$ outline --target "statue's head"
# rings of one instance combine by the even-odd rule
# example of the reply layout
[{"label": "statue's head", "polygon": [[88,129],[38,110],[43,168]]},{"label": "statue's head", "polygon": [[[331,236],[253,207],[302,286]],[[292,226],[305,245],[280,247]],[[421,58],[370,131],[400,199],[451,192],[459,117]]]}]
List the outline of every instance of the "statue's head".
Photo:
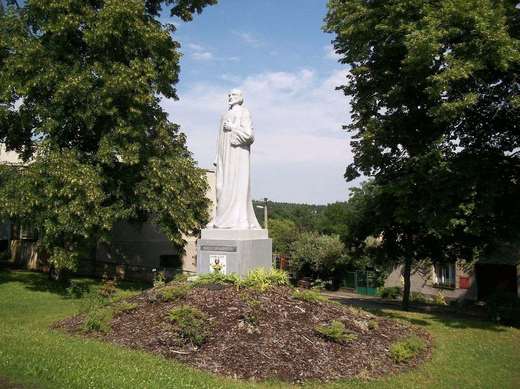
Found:
[{"label": "statue's head", "polygon": [[232,107],[237,104],[242,105],[244,101],[244,99],[243,95],[241,91],[237,89],[234,89],[229,92],[228,97],[228,103],[230,107]]}]

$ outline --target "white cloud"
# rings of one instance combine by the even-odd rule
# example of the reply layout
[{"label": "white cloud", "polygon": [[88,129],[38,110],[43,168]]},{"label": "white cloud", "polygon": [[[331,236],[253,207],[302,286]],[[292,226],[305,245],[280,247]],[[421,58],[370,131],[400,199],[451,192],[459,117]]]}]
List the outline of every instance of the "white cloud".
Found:
[{"label": "white cloud", "polygon": [[215,153],[219,118],[226,109],[226,94],[231,87],[238,87],[244,92],[245,102],[252,114],[256,137],[253,147],[253,194],[255,198],[267,197],[280,201],[323,203],[347,199],[347,185],[343,178],[345,167],[352,158],[347,137],[341,126],[349,120],[347,99],[335,87],[345,83],[345,71],[336,71],[321,79],[312,68],[293,72],[269,72],[251,75],[242,79],[228,75],[223,76],[228,82],[227,86],[220,83],[197,83],[180,94],[180,101],[164,100],[163,106],[174,122],[181,124],[188,137],[189,146],[202,168],[211,166]]},{"label": "white cloud", "polygon": [[202,61],[206,61],[214,59],[214,57],[212,53],[207,51],[202,51],[204,52],[195,52],[191,54],[191,57],[195,60]]},{"label": "white cloud", "polygon": [[229,57],[216,57],[212,52],[212,51],[201,45],[193,43],[186,43],[186,47],[190,53],[191,58],[196,61],[228,61],[235,62],[240,61],[240,58],[235,56]]},{"label": "white cloud", "polygon": [[253,35],[252,33],[246,32],[237,31],[233,30],[232,34],[238,37],[246,44],[252,47],[256,48],[264,46],[265,44],[262,40]]},{"label": "white cloud", "polygon": [[337,61],[341,58],[335,51],[334,46],[331,44],[324,46],[325,57],[332,60]]}]

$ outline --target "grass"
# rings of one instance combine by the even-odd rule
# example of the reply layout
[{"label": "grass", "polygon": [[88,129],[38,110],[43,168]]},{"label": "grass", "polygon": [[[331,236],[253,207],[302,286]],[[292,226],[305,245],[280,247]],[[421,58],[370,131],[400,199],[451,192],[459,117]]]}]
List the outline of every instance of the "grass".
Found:
[{"label": "grass", "polygon": [[[273,382],[257,384],[226,379],[191,369],[177,362],[143,352],[131,350],[98,341],[79,338],[62,334],[48,328],[53,322],[77,313],[83,303],[82,298],[70,298],[62,285],[49,283],[44,275],[25,272],[0,272],[0,383],[3,377],[13,383],[32,385],[37,388],[163,388],[167,387],[184,388],[240,388],[291,387],[284,384]],[[373,381],[349,380],[322,386],[326,388],[455,388],[467,387],[476,388],[516,388],[520,379],[520,370],[517,365],[520,360],[520,330],[478,321],[420,313],[406,313],[394,310],[383,310],[376,313],[406,321],[427,329],[433,335],[435,347],[431,361],[413,371]],[[129,295],[135,292],[132,285],[119,284],[117,295]],[[303,387],[317,387],[317,383],[309,383]],[[99,283],[91,282],[91,289],[97,287]]]}]

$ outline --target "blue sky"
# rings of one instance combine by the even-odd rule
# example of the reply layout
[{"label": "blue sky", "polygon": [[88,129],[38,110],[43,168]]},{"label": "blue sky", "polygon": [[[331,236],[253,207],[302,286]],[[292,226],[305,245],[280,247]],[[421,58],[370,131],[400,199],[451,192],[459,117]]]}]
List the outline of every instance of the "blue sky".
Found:
[{"label": "blue sky", "polygon": [[342,177],[351,156],[347,135],[340,127],[349,121],[347,99],[333,88],[345,82],[345,67],[338,64],[330,45],[332,37],[321,30],[326,10],[326,0],[220,0],[218,5],[207,8],[190,23],[179,23],[175,36],[182,46],[181,80],[178,86],[179,101],[163,100],[162,106],[170,113],[170,120],[180,124],[188,136],[189,146],[201,167],[210,167],[214,157],[219,118],[226,109],[226,94],[229,89],[237,87],[243,90],[247,105],[251,112],[257,140],[253,146],[252,189],[254,198],[267,197],[276,201],[322,203],[347,200],[349,187]]}]

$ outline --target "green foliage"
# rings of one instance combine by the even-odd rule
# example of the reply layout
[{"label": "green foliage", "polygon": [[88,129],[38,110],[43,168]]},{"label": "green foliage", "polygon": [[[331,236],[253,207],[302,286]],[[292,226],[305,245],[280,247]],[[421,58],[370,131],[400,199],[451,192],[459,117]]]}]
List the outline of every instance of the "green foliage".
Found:
[{"label": "green foliage", "polygon": [[114,304],[113,309],[113,313],[116,315],[122,313],[129,312],[134,310],[138,307],[137,303],[133,303],[126,301],[121,301]]},{"label": "green foliage", "polygon": [[169,316],[171,321],[175,324],[180,336],[187,341],[197,346],[201,346],[207,337],[207,333],[208,323],[205,314],[195,308],[187,306],[183,306],[172,309]]},{"label": "green foliage", "polygon": [[191,289],[191,286],[187,284],[175,284],[173,285],[169,285],[162,288],[158,291],[158,293],[162,300],[167,301],[174,301],[184,299],[187,295]]},{"label": "green foliage", "polygon": [[70,280],[69,286],[65,290],[67,295],[73,298],[79,299],[90,293],[90,284],[82,280]]},{"label": "green foliage", "polygon": [[247,287],[256,289],[262,291],[264,291],[271,287],[280,286],[289,286],[289,276],[285,271],[277,269],[270,269],[258,268],[249,272],[247,276],[240,282],[240,285]]},{"label": "green foliage", "polygon": [[379,327],[379,322],[377,320],[373,319],[368,322],[368,329],[371,330],[377,330]]},{"label": "green foliage", "polygon": [[372,190],[356,193],[358,203],[374,205],[363,209],[366,217],[348,231],[353,246],[362,249],[364,240],[369,236],[381,238],[377,256],[388,263],[405,264],[405,283],[403,303],[407,305],[410,288],[410,270],[415,262],[428,258],[435,262],[462,258],[472,260],[495,240],[513,239],[519,228],[520,205],[519,157],[520,137],[517,130],[520,119],[518,77],[520,66],[520,35],[517,1],[500,0],[397,1],[329,0],[325,29],[335,34],[334,47],[342,63],[352,68],[342,89],[352,101],[353,121],[347,128],[352,134],[353,163],[348,166],[345,177],[350,181],[362,175],[373,178]]},{"label": "green foliage", "polygon": [[319,293],[313,290],[297,289],[295,289],[292,294],[293,298],[307,302],[312,303],[326,302],[327,298]]},{"label": "green foliage", "polygon": [[380,289],[379,294],[381,298],[396,299],[400,298],[402,293],[402,291],[400,287],[386,287]]},{"label": "green foliage", "polygon": [[273,252],[279,254],[285,255],[289,255],[292,243],[297,240],[298,236],[298,228],[296,224],[292,221],[287,219],[273,219],[269,221],[269,235],[273,242]]},{"label": "green foliage", "polygon": [[434,296],[433,301],[434,304],[443,306],[447,306],[448,304],[444,295],[442,292],[440,292]]},{"label": "green foliage", "polygon": [[112,319],[113,315],[112,309],[108,308],[103,308],[99,307],[99,308],[91,310],[85,316],[83,325],[83,329],[88,332],[100,332],[105,333],[110,330],[110,323]]},{"label": "green foliage", "polygon": [[410,295],[410,301],[418,303],[425,303],[429,302],[429,300],[425,295],[420,292],[411,292]]},{"label": "green foliage", "polygon": [[153,268],[154,274],[153,286],[157,288],[163,287],[166,283],[166,276],[164,271],[155,272],[155,268],[154,270]]},{"label": "green foliage", "polygon": [[104,298],[109,299],[113,297],[116,293],[117,291],[117,287],[116,289],[117,284],[116,280],[106,279],[105,278],[102,285],[98,290],[99,295],[103,297]]},{"label": "green foliage", "polygon": [[494,322],[513,326],[520,327],[520,298],[512,293],[494,293],[486,302],[486,306],[489,318]]},{"label": "green foliage", "polygon": [[[316,231],[318,228],[320,217],[320,215],[326,206],[320,205],[315,205],[291,203],[274,202],[270,201],[268,203],[268,210],[270,219],[269,224],[274,220],[285,220],[292,221],[297,226],[300,231]],[[256,205],[264,206],[264,203],[259,201],[253,201],[255,212],[258,220],[263,220],[263,209],[256,208]]]},{"label": "green foliage", "polygon": [[124,1],[104,0],[98,1],[33,0],[25,2],[20,13],[0,14],[0,140],[9,149],[18,151],[27,163],[24,168],[0,167],[0,218],[36,225],[41,229],[41,250],[48,254],[50,263],[57,269],[74,269],[80,259],[91,257],[99,240],[108,240],[113,224],[124,221],[156,223],[174,244],[183,246],[183,234],[195,233],[208,221],[205,172],[198,168],[186,146],[186,138],[177,125],[170,123],[160,104],[160,97],[176,98],[175,84],[178,80],[180,52],[178,43],[172,40],[172,29],[156,20],[163,5],[170,7],[173,14],[185,20],[191,19],[191,12],[199,12],[215,0]]},{"label": "green foliage", "polygon": [[238,286],[241,281],[240,277],[236,274],[232,273],[233,274],[224,274],[220,272],[215,272],[211,273],[201,274],[194,282],[194,286],[213,285],[224,285],[229,284]]},{"label": "green foliage", "polygon": [[402,341],[393,343],[390,347],[390,355],[394,362],[398,363],[402,363],[406,362],[410,360],[416,356],[421,352],[425,350],[426,346],[425,342],[420,338],[416,336],[412,336]]},{"label": "green foliage", "polygon": [[348,258],[344,254],[344,245],[340,240],[338,236],[321,235],[316,232],[306,232],[301,234],[298,240],[292,245],[290,266],[290,270],[294,273],[300,276],[311,276],[322,279],[327,279],[335,276],[338,277],[345,268],[348,262]]},{"label": "green foliage", "polygon": [[315,327],[315,331],[321,336],[331,341],[338,343],[346,343],[354,341],[357,339],[357,335],[353,333],[347,331],[344,324],[337,320],[333,320],[330,324],[326,325],[320,325]]}]

